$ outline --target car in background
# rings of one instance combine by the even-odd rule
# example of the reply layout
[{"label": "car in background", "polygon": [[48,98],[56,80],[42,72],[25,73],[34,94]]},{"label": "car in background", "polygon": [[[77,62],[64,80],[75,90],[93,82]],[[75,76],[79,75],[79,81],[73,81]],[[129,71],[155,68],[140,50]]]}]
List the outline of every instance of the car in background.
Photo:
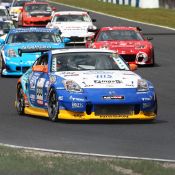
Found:
[{"label": "car in background", "polygon": [[51,17],[53,13],[52,9],[48,2],[28,2],[30,3],[25,3],[25,4],[19,16],[18,25],[20,27],[33,27],[37,26],[44,27],[48,24],[47,23],[51,21]]},{"label": "car in background", "polygon": [[153,45],[149,40],[153,39],[151,38],[145,38],[142,33],[140,28],[136,27],[122,27],[115,26],[113,27],[103,27],[96,31],[96,34],[88,39],[86,46],[88,48],[95,48],[97,49],[102,48],[116,51],[119,54],[124,58],[126,62],[130,63],[134,63],[140,65],[154,65],[155,61],[154,56],[154,49]]},{"label": "car in background", "polygon": [[11,20],[7,20],[3,21],[5,20],[0,20],[0,38],[4,38],[4,40],[6,36],[10,30],[15,28],[15,26],[14,26],[12,21]]},{"label": "car in background", "polygon": [[5,7],[7,9],[11,6],[12,0],[0,0],[0,5]]},{"label": "car in background", "polygon": [[[54,49],[59,48],[64,48],[65,46],[65,42],[67,42],[66,37],[63,41],[60,36],[60,32],[58,29],[36,28],[18,28],[10,30],[5,40],[1,39],[0,38],[0,43],[2,46],[2,48],[0,52],[1,72],[1,76],[17,76],[21,75],[27,71],[27,70],[41,54],[43,49],[46,50]],[[21,54],[21,51],[33,52],[35,53],[25,53]]]},{"label": "car in background", "polygon": [[1,5],[0,6],[0,20],[10,20],[11,18],[9,15],[8,10],[6,9],[7,8]]},{"label": "car in background", "polygon": [[114,51],[99,49],[63,49],[61,50],[51,50],[40,56],[29,70],[18,80],[16,94],[16,100],[15,104],[18,114],[22,115],[26,114],[40,116],[48,117],[51,121],[55,121],[59,119],[84,120],[97,119],[97,120],[106,119],[113,119],[126,120],[130,119],[145,120],[149,120],[151,121],[155,119],[157,115],[157,103],[156,94],[152,83],[142,78],[131,70],[135,70],[136,66],[135,64],[129,65]]},{"label": "car in background", "polygon": [[89,12],[81,11],[58,11],[60,12],[55,12],[51,21],[46,27],[51,28],[57,28],[62,32],[61,36],[64,37],[70,38],[71,40],[70,44],[71,43],[80,43],[85,44],[88,37],[89,37],[95,33],[91,32],[88,32],[87,28],[96,29],[96,26],[94,26],[93,22],[97,21],[96,20],[91,18],[88,13]]},{"label": "car in background", "polygon": [[25,3],[28,2],[33,1],[31,0],[13,0],[13,1],[9,9],[9,13],[11,17],[14,22],[18,22],[18,18],[20,13],[22,10]]}]

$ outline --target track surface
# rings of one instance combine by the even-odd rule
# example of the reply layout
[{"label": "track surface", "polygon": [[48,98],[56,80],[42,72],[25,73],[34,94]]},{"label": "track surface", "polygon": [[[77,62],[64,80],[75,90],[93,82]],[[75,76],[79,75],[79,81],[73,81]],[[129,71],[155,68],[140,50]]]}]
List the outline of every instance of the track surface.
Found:
[{"label": "track surface", "polygon": [[[68,151],[84,152],[89,153],[107,154],[125,156],[130,156],[145,157],[165,159],[171,159],[175,160],[175,89],[175,58],[174,54],[175,48],[175,32],[170,30],[140,24],[126,21],[91,13],[91,16],[97,18],[97,26],[108,26],[121,25],[140,26],[145,33],[155,33],[153,43],[155,46],[156,66],[154,67],[139,68],[137,72],[147,79],[153,82],[156,89],[158,98],[159,112],[157,120],[155,123],[136,122],[102,121],[86,121],[84,122],[62,121],[55,123],[50,122],[46,119],[31,117],[29,116],[19,117],[16,112],[14,107],[16,78],[0,78],[0,143],[12,144],[22,146],[26,146],[44,148]],[[67,7],[59,6],[58,10],[71,10]]]}]

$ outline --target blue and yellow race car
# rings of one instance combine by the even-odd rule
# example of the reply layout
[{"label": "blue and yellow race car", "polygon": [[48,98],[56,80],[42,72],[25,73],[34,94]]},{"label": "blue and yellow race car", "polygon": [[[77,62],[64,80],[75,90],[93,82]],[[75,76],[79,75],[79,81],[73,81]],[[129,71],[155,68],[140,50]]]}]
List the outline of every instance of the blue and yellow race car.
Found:
[{"label": "blue and yellow race car", "polygon": [[38,58],[34,64],[18,81],[17,85],[16,100],[15,104],[17,111],[20,115],[27,114],[39,116],[48,117],[51,121],[55,121],[59,119],[86,120],[95,119],[120,119],[124,120],[128,119],[147,120],[152,120],[156,118],[157,114],[157,100],[155,91],[152,83],[142,78],[131,70],[134,70],[136,65],[132,65],[128,66],[124,60],[119,55],[113,51],[98,49],[62,49],[49,51]]},{"label": "blue and yellow race car", "polygon": [[[40,50],[44,49],[47,50],[59,48],[64,48],[65,46],[65,42],[68,42],[69,39],[64,38],[63,40],[60,36],[60,31],[57,29],[35,28],[18,28],[16,29],[11,29],[4,40],[0,38],[1,49],[0,54],[1,72],[1,76],[17,76],[21,75],[26,72],[26,70],[30,67],[31,67],[34,62],[41,54]],[[19,55],[21,50],[26,51],[27,49],[27,53],[23,53],[23,55]]]}]

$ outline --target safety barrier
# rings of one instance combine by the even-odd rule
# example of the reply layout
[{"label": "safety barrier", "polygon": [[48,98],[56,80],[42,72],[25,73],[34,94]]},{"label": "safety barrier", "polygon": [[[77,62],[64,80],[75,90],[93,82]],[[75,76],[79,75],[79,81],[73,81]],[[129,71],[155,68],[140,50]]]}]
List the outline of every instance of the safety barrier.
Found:
[{"label": "safety barrier", "polygon": [[125,5],[130,5],[134,7],[145,8],[159,8],[159,0],[98,0],[100,1],[112,3],[116,4]]}]

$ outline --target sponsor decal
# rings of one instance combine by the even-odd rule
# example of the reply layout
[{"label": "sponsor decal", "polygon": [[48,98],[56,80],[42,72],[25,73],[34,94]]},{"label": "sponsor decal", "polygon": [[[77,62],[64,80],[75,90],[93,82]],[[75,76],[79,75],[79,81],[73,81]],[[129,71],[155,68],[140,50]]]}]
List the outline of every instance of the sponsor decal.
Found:
[{"label": "sponsor decal", "polygon": [[74,117],[78,118],[82,118],[84,116],[81,114],[73,114]]},{"label": "sponsor decal", "polygon": [[55,83],[56,81],[56,76],[52,76],[54,75],[50,76],[50,81],[51,83]]},{"label": "sponsor decal", "polygon": [[72,108],[82,108],[83,107],[83,103],[80,103],[72,102]]},{"label": "sponsor decal", "polygon": [[93,87],[95,85],[86,84],[86,82],[82,82],[84,85],[84,87]]},{"label": "sponsor decal", "polygon": [[103,84],[119,84],[123,82],[120,80],[94,80],[94,83]]},{"label": "sponsor decal", "polygon": [[36,93],[36,98],[39,100],[43,100],[43,89],[41,88],[37,88]]},{"label": "sponsor decal", "polygon": [[128,118],[130,116],[126,115],[100,115],[100,118]]},{"label": "sponsor decal", "polygon": [[103,99],[106,100],[123,100],[124,98],[124,96],[103,96]]},{"label": "sponsor decal", "polygon": [[98,78],[103,79],[108,78],[112,78],[112,75],[106,74],[108,75],[104,74],[98,74],[100,75],[96,75],[97,80]]},{"label": "sponsor decal", "polygon": [[36,83],[38,76],[32,76],[30,82],[30,88],[33,89],[35,88]]},{"label": "sponsor decal", "polygon": [[61,100],[63,100],[63,96],[59,96],[58,99],[59,100],[63,101]]},{"label": "sponsor decal", "polygon": [[152,99],[152,97],[148,97],[146,98],[142,98],[142,101],[151,101]]},{"label": "sponsor decal", "polygon": [[29,98],[34,100],[35,99],[35,95],[33,94],[32,94],[29,96],[31,97]]},{"label": "sponsor decal", "polygon": [[43,101],[41,100],[37,100],[37,102],[39,105],[43,105]]},{"label": "sponsor decal", "polygon": [[86,101],[82,98],[74,97],[71,95],[69,98],[70,100],[75,101],[79,101],[83,102]]},{"label": "sponsor decal", "polygon": [[26,45],[28,46],[23,46],[22,49],[49,49],[53,47],[49,46],[39,45],[41,46],[37,45],[30,46]]},{"label": "sponsor decal", "polygon": [[45,86],[47,89],[49,86],[49,81],[46,81]]}]

